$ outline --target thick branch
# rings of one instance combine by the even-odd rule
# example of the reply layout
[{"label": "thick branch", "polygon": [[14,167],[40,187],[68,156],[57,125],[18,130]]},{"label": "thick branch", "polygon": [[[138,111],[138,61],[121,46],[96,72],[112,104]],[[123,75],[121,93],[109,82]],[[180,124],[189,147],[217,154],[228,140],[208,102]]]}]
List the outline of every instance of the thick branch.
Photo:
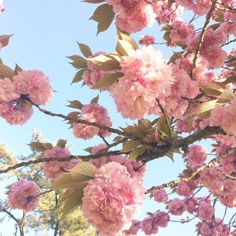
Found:
[{"label": "thick branch", "polygon": [[214,134],[224,134],[224,131],[221,129],[217,127],[208,127],[204,129],[185,138],[180,139],[159,147],[153,148],[152,152],[148,152],[140,156],[140,157],[137,159],[142,161],[145,163],[158,158],[165,156],[168,152],[173,151],[176,149],[182,148],[185,149],[189,145],[195,142],[206,138]]},{"label": "thick branch", "polygon": [[185,181],[187,182],[192,180],[201,172],[206,168],[209,168],[215,164],[219,163],[219,161],[224,159],[232,155],[236,154],[236,148],[230,150],[224,154],[213,159],[199,168],[194,171],[191,175],[190,177],[179,178],[179,179],[168,182],[158,186],[154,186],[146,191],[147,194],[152,192],[153,190],[157,189],[161,189],[169,187],[170,188],[176,187],[180,182]]},{"label": "thick branch", "polygon": [[68,161],[74,159],[79,159],[85,161],[87,161],[91,159],[96,159],[105,156],[113,156],[117,155],[126,154],[126,153],[118,151],[111,151],[109,152],[105,152],[107,153],[101,152],[96,154],[92,154],[83,156],[76,156],[72,155],[68,157],[61,157],[43,158],[39,158],[35,160],[31,160],[22,162],[1,170],[0,169],[0,174],[6,173],[12,170],[19,169],[17,168],[28,166],[34,164],[38,164],[44,162],[49,162],[54,161],[63,162]]}]

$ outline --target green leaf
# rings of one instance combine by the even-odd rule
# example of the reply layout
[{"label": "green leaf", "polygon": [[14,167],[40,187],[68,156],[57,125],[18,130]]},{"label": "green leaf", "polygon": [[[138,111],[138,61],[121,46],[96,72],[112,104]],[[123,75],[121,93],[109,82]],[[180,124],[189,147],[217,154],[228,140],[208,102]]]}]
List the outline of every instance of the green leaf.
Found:
[{"label": "green leaf", "polygon": [[157,121],[157,126],[163,137],[170,137],[171,133],[170,132],[170,127],[168,125],[168,121],[167,121],[165,116],[161,116]]},{"label": "green leaf", "polygon": [[80,48],[80,50],[85,57],[88,57],[92,55],[92,52],[88,45],[80,43],[77,42]]},{"label": "green leaf", "polygon": [[121,55],[122,56],[126,56],[130,55],[130,53],[134,51],[133,47],[132,46],[128,41],[119,39],[117,43],[116,49],[117,53]]},{"label": "green leaf", "polygon": [[141,146],[142,147],[139,147],[133,150],[130,154],[128,158],[130,161],[135,160],[141,155],[145,152],[145,148]]},{"label": "green leaf", "polygon": [[94,20],[94,21],[98,22],[97,34],[104,31],[109,28],[114,18],[115,14],[111,5],[107,4],[102,4],[104,5],[100,5],[94,12],[90,19]]},{"label": "green leaf", "polygon": [[69,105],[66,105],[71,108],[75,108],[81,110],[83,106],[83,105],[80,101],[76,100],[72,100],[74,101],[69,101]]},{"label": "green leaf", "polygon": [[226,86],[222,83],[213,81],[211,81],[200,85],[200,87],[204,92],[206,94],[209,96],[213,96],[217,97],[218,96],[222,93]]},{"label": "green leaf", "polygon": [[138,121],[138,124],[141,129],[145,131],[150,130],[148,129],[152,129],[152,125],[151,121],[150,121],[146,119],[142,119]]},{"label": "green leaf", "polygon": [[117,79],[123,76],[123,73],[119,72],[115,73],[113,73],[102,78],[93,88],[96,89],[107,88],[109,87],[117,81],[119,80]]},{"label": "green leaf", "polygon": [[74,67],[78,69],[85,68],[87,68],[87,63],[86,59],[78,55],[74,55],[69,57],[67,57],[71,60],[73,61],[69,63]]},{"label": "green leaf", "polygon": [[193,114],[193,115],[198,116],[203,113],[213,110],[216,106],[218,101],[219,100],[215,99],[213,100],[212,100],[205,102],[202,103],[198,106]]},{"label": "green leaf", "polygon": [[119,56],[118,58],[117,55],[109,54],[102,54],[95,57],[89,58],[87,58],[87,60],[92,62],[97,68],[106,71],[111,70],[115,70],[120,69],[120,62],[118,60]]},{"label": "green leaf", "polygon": [[33,151],[42,152],[46,151],[46,150],[54,148],[52,147],[54,146],[50,143],[49,143],[33,142],[29,144],[29,145]]},{"label": "green leaf", "polygon": [[117,36],[118,34],[118,39],[126,41],[131,45],[134,50],[137,50],[139,48],[138,45],[135,41],[128,33],[124,32],[119,29],[118,28]]},{"label": "green leaf", "polygon": [[83,190],[75,192],[68,197],[65,201],[63,205],[63,207],[61,219],[63,219],[63,218],[74,210],[78,208],[81,205],[82,201],[83,194]]},{"label": "green leaf", "polygon": [[79,81],[83,80],[83,77],[82,76],[85,70],[81,69],[83,70],[79,70],[75,75],[71,83],[71,84],[81,82]]},{"label": "green leaf", "polygon": [[122,151],[124,152],[128,152],[132,150],[139,145],[139,142],[134,140],[130,140],[124,143],[123,144]]},{"label": "green leaf", "polygon": [[95,177],[96,169],[96,167],[90,163],[88,162],[82,162],[80,163],[70,170],[70,172],[72,175],[73,176],[79,176],[81,180],[89,180]]},{"label": "green leaf", "polygon": [[51,186],[52,189],[61,189],[68,188],[70,186],[76,184],[74,183],[78,183],[78,180],[76,178],[72,178],[72,177],[71,173],[63,173],[61,174],[56,178]]},{"label": "green leaf", "polygon": [[233,98],[234,100],[234,94],[231,89],[225,89],[222,93],[218,98],[218,102],[221,103],[223,103],[231,101]]}]

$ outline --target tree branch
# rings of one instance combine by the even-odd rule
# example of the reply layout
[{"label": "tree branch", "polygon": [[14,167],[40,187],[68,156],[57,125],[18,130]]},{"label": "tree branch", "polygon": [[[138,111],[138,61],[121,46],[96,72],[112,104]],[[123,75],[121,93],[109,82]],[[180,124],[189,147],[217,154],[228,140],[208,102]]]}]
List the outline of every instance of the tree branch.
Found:
[{"label": "tree branch", "polygon": [[110,151],[110,152],[103,153],[105,152],[100,152],[96,154],[92,154],[83,156],[76,156],[72,155],[68,157],[61,157],[43,158],[39,158],[35,160],[31,160],[19,163],[12,166],[10,166],[4,169],[0,170],[0,174],[6,173],[12,170],[19,169],[17,168],[28,166],[34,164],[38,164],[44,162],[49,162],[53,161],[62,162],[68,161],[74,159],[81,159],[79,160],[87,161],[91,159],[96,159],[105,156],[113,156],[118,155],[127,154],[126,152],[114,151]]},{"label": "tree branch", "polygon": [[228,156],[235,155],[236,153],[236,148],[230,150],[224,154],[217,157],[213,159],[199,168],[194,171],[191,175],[190,177],[179,178],[179,179],[168,182],[158,186],[154,186],[147,190],[146,193],[147,194],[151,193],[153,190],[157,189],[161,189],[169,187],[170,188],[176,187],[180,182],[185,181],[187,182],[192,180],[201,172],[206,168],[209,168],[215,164],[219,163],[219,161],[224,159],[228,157]]},{"label": "tree branch", "polygon": [[206,128],[196,133],[194,133],[190,135],[185,138],[179,139],[175,141],[176,140],[173,140],[165,145],[157,147],[153,147],[152,152],[149,151],[149,152],[142,154],[144,155],[139,156],[138,160],[140,160],[144,162],[145,163],[158,158],[165,156],[168,152],[173,151],[176,149],[183,148],[185,149],[186,148],[191,144],[197,141],[201,140],[210,136],[214,134],[224,134],[224,131],[218,127],[206,127]]}]

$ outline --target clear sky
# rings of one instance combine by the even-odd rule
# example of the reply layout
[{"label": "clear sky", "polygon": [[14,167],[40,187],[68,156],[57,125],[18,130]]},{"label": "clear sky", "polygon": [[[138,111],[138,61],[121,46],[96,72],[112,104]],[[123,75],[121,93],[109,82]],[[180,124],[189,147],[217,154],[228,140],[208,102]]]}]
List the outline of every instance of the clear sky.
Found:
[{"label": "clear sky", "polygon": [[[96,23],[88,20],[94,9],[95,5],[83,3],[79,0],[69,0],[65,1],[59,0],[29,0],[11,1],[5,0],[5,6],[6,10],[0,17],[0,34],[14,34],[8,47],[4,48],[1,52],[1,57],[5,64],[14,67],[15,63],[26,70],[39,69],[49,76],[53,89],[57,91],[52,101],[46,108],[53,111],[67,114],[70,110],[65,107],[68,100],[79,100],[84,103],[88,102],[98,93],[81,86],[78,84],[70,86],[70,83],[76,71],[68,64],[67,56],[79,53],[79,51],[76,41],[85,43],[91,46],[92,52],[102,51],[109,52],[113,51],[116,43],[115,38],[116,38],[114,24],[107,32],[103,33],[96,37]],[[15,155],[27,154],[31,152],[26,144],[30,142],[32,129],[36,128],[49,140],[54,141],[61,138],[66,139],[72,146],[71,151],[76,154],[83,154],[82,149],[91,146],[98,144],[100,141],[96,138],[87,142],[74,138],[71,131],[66,124],[58,118],[47,117],[35,110],[32,118],[23,126],[10,126],[2,120],[0,120],[0,142],[8,145]],[[149,187],[176,178],[183,165],[180,157],[176,157],[174,164],[166,158],[152,162],[149,166],[145,181],[145,186]],[[163,236],[170,236],[177,235],[186,236],[195,235],[194,224],[184,225],[173,223],[166,229],[161,229],[158,235]],[[101,102],[109,111],[109,113],[113,120],[114,127],[118,127],[125,124],[121,117],[116,111],[111,98],[106,94],[101,94]],[[145,204],[141,211],[141,216],[144,217],[147,210],[151,212],[157,210],[161,206],[148,200]],[[9,225],[3,223],[0,227],[0,231],[3,236],[12,236]],[[152,32],[155,36],[157,40],[161,41],[159,29],[156,24],[153,29],[145,32]],[[168,57],[169,53],[161,48],[163,54]],[[143,32],[136,35],[137,38],[144,34]],[[29,233],[26,235],[35,235]]]}]

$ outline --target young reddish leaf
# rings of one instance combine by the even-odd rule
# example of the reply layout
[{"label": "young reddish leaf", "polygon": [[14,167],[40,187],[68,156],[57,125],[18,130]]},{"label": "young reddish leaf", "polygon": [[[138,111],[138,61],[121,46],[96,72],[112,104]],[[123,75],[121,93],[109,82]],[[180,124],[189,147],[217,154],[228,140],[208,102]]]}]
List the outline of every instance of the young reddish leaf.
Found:
[{"label": "young reddish leaf", "polygon": [[15,75],[19,72],[23,71],[23,70],[20,66],[19,67],[16,63],[14,71],[14,75]]},{"label": "young reddish leaf", "polygon": [[124,152],[128,152],[132,150],[139,145],[139,142],[134,140],[130,140],[124,143],[123,144],[122,151]]},{"label": "young reddish leaf", "polygon": [[88,48],[90,47],[85,44],[79,43],[77,42],[80,48],[80,50],[85,57],[88,57],[92,55],[92,52],[90,48]]},{"label": "young reddish leaf", "polygon": [[87,68],[87,63],[86,59],[78,55],[74,55],[69,57],[67,57],[73,61],[71,62],[69,63],[74,67],[78,69],[85,68]]},{"label": "young reddish leaf", "polygon": [[79,81],[83,80],[83,77],[82,77],[85,70],[81,69],[83,70],[79,70],[75,75],[71,83],[71,84],[81,82]]},{"label": "young reddish leaf", "polygon": [[60,141],[59,139],[56,146],[58,147],[65,148],[67,141],[67,140],[60,139]]},{"label": "young reddish leaf", "polygon": [[97,96],[93,98],[90,102],[90,104],[97,103],[98,103],[99,99],[99,95],[97,95]]},{"label": "young reddish leaf", "polygon": [[3,79],[4,78],[6,77],[11,79],[14,75],[14,71],[9,67],[5,65],[2,63],[0,63],[0,75]]},{"label": "young reddish leaf", "polygon": [[10,35],[0,35],[0,41],[1,47],[4,47],[8,45],[10,37],[14,36],[12,35],[14,34]]},{"label": "young reddish leaf", "polygon": [[81,110],[83,106],[83,105],[80,101],[76,100],[72,100],[74,101],[69,101],[69,103],[68,107],[73,108],[75,108]]}]

